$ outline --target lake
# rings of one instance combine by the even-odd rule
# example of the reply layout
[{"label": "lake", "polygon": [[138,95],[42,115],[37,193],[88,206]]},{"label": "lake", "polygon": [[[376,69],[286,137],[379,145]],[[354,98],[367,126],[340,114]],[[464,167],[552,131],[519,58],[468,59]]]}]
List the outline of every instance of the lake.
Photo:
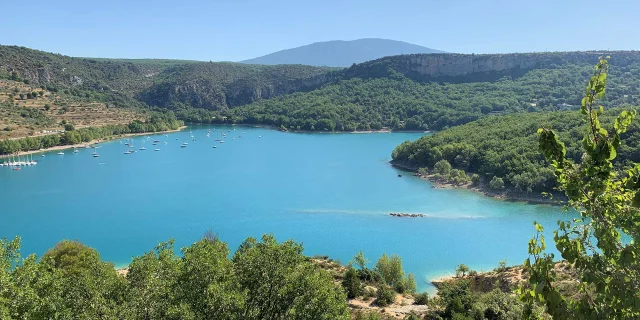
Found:
[{"label": "lake", "polygon": [[[63,156],[53,152],[37,155],[38,165],[17,171],[0,167],[0,237],[22,236],[23,253],[43,253],[61,239],[77,239],[99,251],[103,259],[124,267],[135,256],[150,250],[159,242],[174,238],[178,248],[194,242],[210,229],[229,245],[233,252],[246,237],[272,233],[280,240],[293,239],[304,244],[306,255],[327,255],[346,264],[360,249],[374,263],[383,252],[401,255],[406,271],[414,273],[421,290],[431,290],[428,279],[453,273],[458,264],[464,263],[477,270],[490,270],[506,259],[510,264],[521,264],[527,256],[527,242],[535,232],[531,222],[537,220],[550,230],[555,229],[556,220],[566,218],[558,207],[507,202],[489,198],[468,190],[434,189],[430,183],[394,168],[388,163],[392,149],[402,141],[419,139],[422,133],[330,134],[285,133],[263,128],[194,126],[182,132],[133,138],[134,149],[144,146],[147,150],[125,155],[125,139],[100,144],[99,158],[92,158],[93,149],[65,150]],[[425,218],[397,218],[389,216],[389,212],[424,213]],[[216,142],[216,131],[223,131],[228,135],[223,144]],[[154,139],[162,140],[158,146],[151,146]],[[210,127],[213,131],[208,139],[205,134]],[[189,143],[187,148],[179,147],[184,141]],[[191,130],[196,140],[190,138]]]}]

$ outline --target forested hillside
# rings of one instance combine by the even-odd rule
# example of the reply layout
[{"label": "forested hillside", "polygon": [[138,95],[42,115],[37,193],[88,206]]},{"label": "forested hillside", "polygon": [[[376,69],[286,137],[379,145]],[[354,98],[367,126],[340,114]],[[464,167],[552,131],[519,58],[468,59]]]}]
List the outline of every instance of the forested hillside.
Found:
[{"label": "forested hillside", "polygon": [[[0,77],[16,80],[121,107],[133,106],[173,110],[180,120],[197,122],[226,122],[273,125],[287,130],[344,131],[378,129],[386,127],[396,130],[438,130],[470,122],[488,115],[512,113],[576,109],[580,101],[583,83],[601,52],[583,52],[471,55],[451,54],[418,54],[387,57],[354,65],[346,69],[325,68],[299,65],[276,65],[272,66],[168,60],[120,60],[73,58],[24,48],[0,46]],[[611,52],[610,88],[603,104],[607,107],[640,104],[640,52]]]},{"label": "forested hillside", "polygon": [[[488,183],[496,177],[505,183],[502,187],[528,192],[552,191],[556,184],[556,179],[552,170],[548,165],[538,147],[538,137],[537,130],[542,127],[552,129],[558,134],[561,141],[565,143],[568,157],[577,162],[583,154],[581,142],[587,128],[584,116],[577,111],[549,112],[521,113],[503,116],[493,116],[439,132],[431,136],[426,136],[414,142],[405,142],[397,147],[392,153],[393,163],[419,168],[424,168],[428,171],[434,170],[436,164],[444,160],[454,169],[461,170],[484,177]],[[621,166],[629,162],[640,162],[640,122],[635,120],[628,132],[623,135],[616,162]],[[604,125],[611,126],[619,110],[614,109],[605,113],[601,119]]]},{"label": "forested hillside", "polygon": [[[231,110],[228,114],[237,122],[270,124],[296,130],[311,130],[346,131],[376,129],[387,127],[398,130],[437,130],[466,123],[491,114],[577,109],[580,103],[583,84],[592,71],[592,65],[598,56],[594,54],[550,53],[549,54],[495,55],[469,61],[471,55],[438,55],[449,60],[437,65],[436,55],[415,55],[390,57],[357,65],[339,72],[338,80],[310,92],[295,93],[268,100],[260,100],[247,106]],[[611,59],[610,89],[603,103],[606,107],[640,104],[640,53],[619,53],[619,60]],[[486,71],[489,66],[499,71]],[[459,62],[457,67],[446,67]],[[434,61],[424,61],[420,59],[435,59]]]}]

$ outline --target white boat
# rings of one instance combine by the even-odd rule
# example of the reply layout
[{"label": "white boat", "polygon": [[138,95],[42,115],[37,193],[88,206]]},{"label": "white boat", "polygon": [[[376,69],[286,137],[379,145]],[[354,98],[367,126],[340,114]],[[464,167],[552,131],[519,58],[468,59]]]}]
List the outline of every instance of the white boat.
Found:
[{"label": "white boat", "polygon": [[222,139],[220,142],[221,144],[225,142],[223,141]]},{"label": "white boat", "polygon": [[58,152],[57,155],[64,155],[64,152]]},{"label": "white boat", "polygon": [[214,145],[213,148],[217,148],[218,147]]},{"label": "white boat", "polygon": [[140,149],[139,147],[139,150],[143,150],[143,151],[147,149],[145,147],[141,147]]},{"label": "white boat", "polygon": [[79,150],[78,149],[74,149],[73,153],[79,153]]},{"label": "white boat", "polygon": [[155,149],[153,150],[155,151],[160,151],[162,150],[157,148]]},{"label": "white boat", "polygon": [[259,137],[258,135],[258,138],[262,138],[261,134]]},{"label": "white boat", "polygon": [[94,158],[100,157],[98,156],[100,155],[96,153],[92,155]]}]

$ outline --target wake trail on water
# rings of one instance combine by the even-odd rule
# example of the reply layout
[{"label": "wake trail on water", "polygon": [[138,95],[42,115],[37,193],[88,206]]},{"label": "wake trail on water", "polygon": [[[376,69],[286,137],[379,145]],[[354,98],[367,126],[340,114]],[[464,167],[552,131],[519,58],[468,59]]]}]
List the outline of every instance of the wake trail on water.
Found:
[{"label": "wake trail on water", "polygon": [[[385,215],[389,216],[393,212],[398,212],[396,211],[378,211],[356,210],[332,209],[296,209],[291,210],[298,213],[309,214],[322,214],[326,213],[341,214],[353,214],[376,215]],[[416,217],[416,219],[422,218],[433,219],[450,219],[454,220],[463,219],[480,219],[489,218],[488,216],[476,215],[461,215],[438,213],[412,212],[401,212],[407,214],[423,215],[419,217]]]}]

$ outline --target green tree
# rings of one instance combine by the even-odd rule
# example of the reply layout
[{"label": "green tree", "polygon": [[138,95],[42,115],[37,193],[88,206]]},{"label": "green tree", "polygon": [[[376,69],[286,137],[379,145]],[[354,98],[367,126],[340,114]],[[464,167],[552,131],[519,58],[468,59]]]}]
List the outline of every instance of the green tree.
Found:
[{"label": "green tree", "polygon": [[240,319],[246,297],[235,278],[232,262],[228,259],[229,251],[226,244],[215,237],[207,237],[182,250],[183,256],[178,277],[178,298],[182,304],[187,305],[196,319]]},{"label": "green tree", "polygon": [[403,294],[406,293],[412,294],[416,292],[417,290],[417,286],[414,275],[412,274],[406,274],[402,279],[402,280],[397,283],[394,289],[399,293]]},{"label": "green tree", "polygon": [[502,178],[494,176],[489,183],[489,188],[493,190],[503,190],[504,188],[504,181]]},{"label": "green tree", "polygon": [[436,174],[440,175],[442,177],[448,177],[452,169],[451,165],[448,161],[444,160],[439,160],[441,161],[436,162],[434,166],[434,170]]},{"label": "green tree", "polygon": [[355,298],[360,295],[361,291],[361,285],[360,280],[358,277],[357,271],[353,268],[348,268],[343,278],[342,285],[346,292],[347,298],[351,299]]},{"label": "green tree", "polygon": [[38,311],[43,318],[53,318],[57,317],[65,319],[78,318],[97,318],[104,317],[109,318],[117,316],[118,305],[122,298],[122,292],[125,285],[115,271],[113,264],[101,261],[100,257],[97,251],[77,241],[64,240],[57,244],[43,255],[40,265],[40,278],[36,284],[39,289],[39,295],[44,298]]},{"label": "green tree", "polygon": [[378,306],[383,307],[387,306],[393,303],[394,302],[396,293],[390,288],[386,285],[381,285],[378,289],[376,294],[376,298],[375,302]]},{"label": "green tree", "polygon": [[286,241],[280,244],[272,235],[265,235],[260,242],[252,238],[247,239],[240,247],[233,257],[235,273],[241,286],[248,294],[242,319],[350,319],[346,303],[346,297],[342,290],[334,285],[330,276],[310,263],[302,254],[302,246],[292,241]]},{"label": "green tree", "polygon": [[[640,211],[640,164],[632,164],[630,169],[619,172],[615,170],[612,162],[616,157],[622,136],[635,118],[635,111],[622,111],[610,129],[604,128],[599,119],[604,107],[597,105],[597,100],[604,96],[607,81],[608,61],[601,58],[596,66],[595,71],[588,84],[585,96],[582,100],[581,111],[589,125],[582,141],[584,153],[579,164],[567,159],[565,146],[551,129],[543,128],[539,130],[539,147],[554,169],[560,189],[564,191],[568,199],[568,206],[578,211],[582,217],[571,222],[558,221],[559,229],[553,233],[556,248],[563,258],[575,268],[580,278],[580,298],[574,299],[566,298],[554,283],[556,276],[553,266],[554,254],[545,252],[546,248],[542,225],[534,223],[537,234],[529,243],[529,258],[523,262],[529,276],[528,285],[519,288],[520,298],[528,304],[524,313],[528,318],[533,316],[532,307],[537,303],[542,303],[553,319],[636,319],[640,317],[640,279],[638,275],[640,250]],[[629,239],[623,240],[623,234]]]},{"label": "green tree", "polygon": [[424,293],[420,293],[415,295],[415,304],[420,305],[427,305],[429,301],[429,294],[425,292]]},{"label": "green tree", "polygon": [[471,271],[469,267],[464,264],[459,264],[456,270],[456,277],[464,277]]},{"label": "green tree", "polygon": [[364,253],[361,251],[359,251],[357,255],[353,257],[352,263],[354,263],[360,270],[364,270],[368,268],[366,266],[369,261],[365,258]]},{"label": "green tree", "polygon": [[129,285],[125,307],[127,318],[138,319],[163,319],[175,316],[178,312],[187,317],[194,317],[189,309],[179,305],[178,295],[179,291],[177,280],[181,270],[181,261],[176,257],[174,249],[174,240],[157,245],[155,250],[134,258],[129,267],[127,278]]},{"label": "green tree", "polygon": [[382,278],[386,284],[393,287],[401,281],[402,281],[404,275],[404,271],[402,267],[402,262],[401,258],[397,255],[393,254],[390,258],[385,253],[380,257],[375,266],[374,270],[382,276]]},{"label": "green tree", "polygon": [[480,182],[480,177],[479,175],[474,173],[471,177],[471,183],[475,186],[477,186]]}]

